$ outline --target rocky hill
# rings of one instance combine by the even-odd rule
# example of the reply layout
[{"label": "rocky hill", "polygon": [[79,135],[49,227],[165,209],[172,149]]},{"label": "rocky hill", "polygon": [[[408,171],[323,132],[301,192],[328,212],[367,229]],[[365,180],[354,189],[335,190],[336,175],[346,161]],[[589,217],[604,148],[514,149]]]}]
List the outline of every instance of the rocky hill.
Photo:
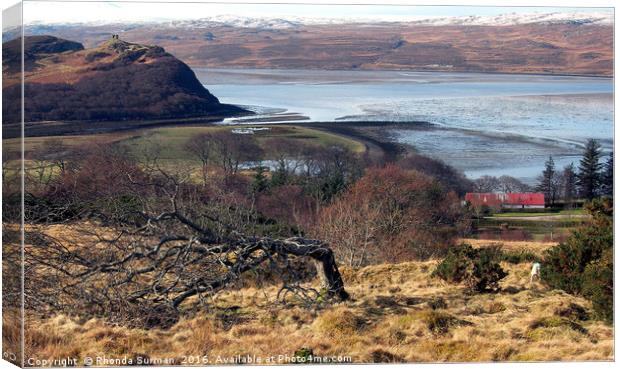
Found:
[{"label": "rocky hill", "polygon": [[[25,122],[48,121],[104,121],[182,118],[210,116],[228,116],[245,113],[243,109],[234,106],[223,104],[202,85],[188,66],[158,46],[149,46],[126,42],[114,36],[96,47],[87,50],[79,43],[50,36],[31,36],[24,39],[25,99]],[[4,123],[18,122],[20,118],[19,111],[19,103],[20,85],[20,49],[21,39],[16,39],[3,44],[3,90],[4,100],[3,109]]]}]

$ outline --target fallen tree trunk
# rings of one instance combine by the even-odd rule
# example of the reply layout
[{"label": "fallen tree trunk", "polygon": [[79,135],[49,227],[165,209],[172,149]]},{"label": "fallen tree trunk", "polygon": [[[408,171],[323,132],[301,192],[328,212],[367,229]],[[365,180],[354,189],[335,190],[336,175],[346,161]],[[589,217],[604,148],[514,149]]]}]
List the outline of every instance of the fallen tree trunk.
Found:
[{"label": "fallen tree trunk", "polygon": [[[217,293],[239,281],[244,274],[254,271],[259,278],[278,276],[283,281],[283,288],[294,293],[304,290],[313,292],[300,300],[307,304],[322,303],[328,300],[345,300],[349,299],[332,250],[322,241],[298,237],[282,239],[266,237],[247,236],[238,231],[240,227],[218,219],[197,206],[201,202],[189,201],[183,210],[178,206],[180,185],[171,177],[164,176],[171,184],[155,183],[157,190],[168,197],[171,206],[160,206],[157,212],[146,210],[131,214],[133,222],[119,222],[109,226],[80,223],[66,226],[72,239],[53,238],[41,230],[28,233],[25,247],[27,264],[26,303],[28,309],[97,316],[126,324],[168,326],[176,320],[168,317],[177,316],[188,299],[197,304],[208,304]],[[300,283],[306,279],[305,269],[298,264],[299,258],[314,263],[321,284],[320,288],[304,287]],[[256,285],[261,285],[266,280],[260,280]]]},{"label": "fallen tree trunk", "polygon": [[337,298],[344,301],[348,299],[349,295],[344,288],[344,284],[336,263],[333,251],[327,246],[319,241],[300,238],[294,238],[285,240],[282,247],[275,252],[281,253],[286,252],[298,256],[306,256],[312,258],[315,264],[318,276],[321,282],[321,287],[327,291],[328,296]]},{"label": "fallen tree trunk", "polygon": [[292,255],[300,257],[308,257],[314,262],[321,285],[329,297],[343,301],[348,299],[349,295],[344,288],[344,284],[331,249],[320,241],[302,238],[291,238],[282,240],[267,238],[258,238],[243,242],[243,247],[245,251],[242,256],[246,257],[257,250],[261,250],[265,252],[264,256],[237,268],[235,275],[229,275],[223,279],[200,285],[183,292],[173,299],[173,306],[177,307],[188,298],[204,292],[219,290],[247,271],[251,270],[272,257]]},{"label": "fallen tree trunk", "polygon": [[[42,233],[37,237],[30,236],[31,246],[25,247],[31,267],[42,271],[38,278],[35,269],[30,272],[30,281],[40,286],[46,284],[51,295],[45,296],[40,289],[33,287],[29,307],[36,310],[46,305],[46,310],[69,311],[88,311],[89,314],[137,325],[160,326],[169,326],[177,319],[172,319],[182,304],[192,297],[203,299],[229,287],[249,271],[284,269],[294,276],[298,271],[286,261],[292,256],[306,259],[314,264],[320,284],[313,295],[341,301],[349,299],[332,250],[322,241],[296,237],[285,239],[236,237],[228,242],[214,244],[212,239],[199,236],[164,235],[155,243],[151,236],[147,239],[127,234],[106,238],[107,247],[90,246],[77,249],[58,240],[47,237]],[[101,243],[104,237],[97,237],[96,242]],[[166,320],[161,316],[165,310]],[[54,269],[57,273],[50,273],[50,269]]]}]

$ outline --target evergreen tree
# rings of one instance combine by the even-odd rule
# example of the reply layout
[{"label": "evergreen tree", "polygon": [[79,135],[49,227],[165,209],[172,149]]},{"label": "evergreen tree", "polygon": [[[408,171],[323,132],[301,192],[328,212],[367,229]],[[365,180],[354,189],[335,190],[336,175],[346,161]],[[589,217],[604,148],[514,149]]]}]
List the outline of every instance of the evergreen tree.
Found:
[{"label": "evergreen tree", "polygon": [[252,184],[252,192],[255,194],[265,191],[268,187],[268,180],[266,176],[265,175],[265,168],[261,165],[259,165],[254,176]]},{"label": "evergreen tree", "polygon": [[586,145],[583,156],[580,162],[577,182],[579,190],[580,196],[589,200],[590,200],[597,196],[600,191],[601,175],[600,171],[601,167],[600,159],[601,155],[601,145],[597,140],[589,139]]},{"label": "evergreen tree", "polygon": [[601,177],[602,183],[602,194],[608,196],[613,196],[613,152],[610,152],[607,160],[603,168],[602,179]]},{"label": "evergreen tree", "polygon": [[562,174],[562,193],[563,199],[566,205],[571,207],[576,194],[576,185],[577,177],[573,163],[572,163],[564,167]]},{"label": "evergreen tree", "polygon": [[285,166],[281,164],[279,164],[272,173],[270,185],[273,187],[276,187],[284,185],[288,183],[289,179],[289,174]]},{"label": "evergreen tree", "polygon": [[546,202],[553,206],[555,202],[557,195],[558,189],[558,185],[557,174],[555,170],[555,164],[553,159],[551,156],[545,163],[545,168],[543,172],[539,178],[539,183],[537,187],[537,191],[543,192],[545,196]]}]

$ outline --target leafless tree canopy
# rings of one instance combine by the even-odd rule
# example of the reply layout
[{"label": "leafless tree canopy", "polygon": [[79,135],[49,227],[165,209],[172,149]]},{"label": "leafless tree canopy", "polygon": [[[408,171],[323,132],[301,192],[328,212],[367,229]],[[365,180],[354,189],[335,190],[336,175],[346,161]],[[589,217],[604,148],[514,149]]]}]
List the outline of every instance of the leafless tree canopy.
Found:
[{"label": "leafless tree canopy", "polygon": [[[214,295],[240,281],[244,273],[266,269],[281,276],[283,284],[279,297],[284,300],[293,296],[301,302],[340,300],[348,298],[331,249],[322,241],[300,237],[276,238],[261,235],[251,231],[252,215],[240,204],[222,194],[205,195],[205,189],[189,182],[189,175],[170,174],[155,163],[142,163],[139,170],[119,160],[112,164],[106,175],[114,180],[98,179],[109,185],[92,187],[99,207],[97,214],[89,213],[88,217],[62,225],[59,232],[41,231],[42,226],[28,227],[26,238],[26,303],[28,308],[42,313],[79,312],[87,316],[100,316],[112,321],[141,326],[168,326],[174,323],[185,306],[208,304]],[[301,278],[296,273],[301,259],[315,264],[322,285],[315,287],[300,284]],[[53,211],[65,211],[71,202],[65,198],[62,207]],[[45,219],[55,218],[47,212]]]}]

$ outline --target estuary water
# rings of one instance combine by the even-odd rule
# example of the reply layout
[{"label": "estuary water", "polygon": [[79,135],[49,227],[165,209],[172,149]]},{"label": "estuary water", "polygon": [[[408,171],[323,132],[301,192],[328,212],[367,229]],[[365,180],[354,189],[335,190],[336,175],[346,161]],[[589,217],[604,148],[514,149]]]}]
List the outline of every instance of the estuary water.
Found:
[{"label": "estuary water", "polygon": [[[385,135],[402,143],[412,144],[420,153],[440,159],[461,170],[471,179],[483,175],[511,175],[533,184],[548,157],[553,156],[557,166],[561,167],[573,162],[577,165],[585,141],[590,138],[598,139],[607,153],[613,149],[613,80],[608,78],[526,75],[392,71],[337,71],[238,69],[208,69],[194,68],[198,77],[222,102],[246,106],[255,111],[265,120],[282,121],[305,118],[309,121],[392,121],[411,122],[411,129],[386,129]],[[416,124],[416,122],[431,122],[432,126]]]}]

